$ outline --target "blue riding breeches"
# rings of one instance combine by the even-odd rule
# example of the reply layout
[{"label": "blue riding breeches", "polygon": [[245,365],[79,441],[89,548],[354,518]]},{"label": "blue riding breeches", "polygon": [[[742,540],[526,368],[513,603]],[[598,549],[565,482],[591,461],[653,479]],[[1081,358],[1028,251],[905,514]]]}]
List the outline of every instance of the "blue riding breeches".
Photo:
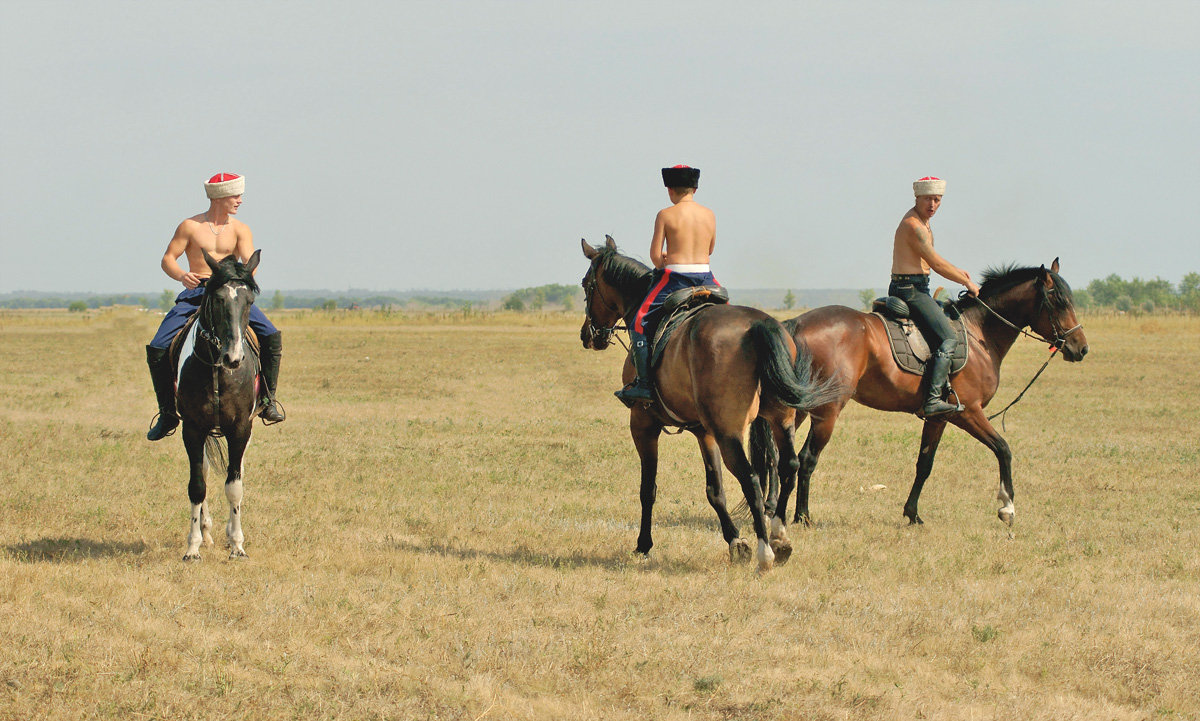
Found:
[{"label": "blue riding breeches", "polygon": [[[168,311],[150,344],[152,348],[168,349],[172,341],[193,314],[198,310],[205,291],[205,284],[203,283],[195,289],[186,289],[176,297],[174,306]],[[250,305],[249,324],[259,338],[273,335],[279,332],[256,305]]]},{"label": "blue riding breeches", "polygon": [[957,346],[955,333],[943,309],[929,294],[929,276],[922,274],[898,275],[893,274],[888,291],[889,295],[899,297],[907,303],[912,317],[932,350],[948,357],[952,356]]}]

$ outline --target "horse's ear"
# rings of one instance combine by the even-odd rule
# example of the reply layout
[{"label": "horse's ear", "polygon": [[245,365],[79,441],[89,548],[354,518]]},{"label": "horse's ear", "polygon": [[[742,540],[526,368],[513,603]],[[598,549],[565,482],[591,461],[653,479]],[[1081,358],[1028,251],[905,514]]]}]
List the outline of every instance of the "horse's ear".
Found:
[{"label": "horse's ear", "polygon": [[582,251],[586,258],[590,260],[599,255],[599,251],[591,246],[586,240],[581,238]]},{"label": "horse's ear", "polygon": [[204,260],[208,266],[209,266],[213,273],[216,273],[218,269],[218,263],[206,250],[202,250]]},{"label": "horse's ear", "polygon": [[606,234],[606,247],[612,250],[616,251],[616,245],[614,240],[610,235]]},{"label": "horse's ear", "polygon": [[1060,266],[1058,257],[1056,257],[1052,263],[1050,270],[1054,273],[1058,275]]},{"label": "horse's ear", "polygon": [[1040,268],[1042,282],[1045,288],[1049,289],[1054,287],[1053,279],[1044,264]]},{"label": "horse's ear", "polygon": [[259,249],[254,251],[250,258],[245,265],[248,272],[253,273],[259,264],[261,249]]}]

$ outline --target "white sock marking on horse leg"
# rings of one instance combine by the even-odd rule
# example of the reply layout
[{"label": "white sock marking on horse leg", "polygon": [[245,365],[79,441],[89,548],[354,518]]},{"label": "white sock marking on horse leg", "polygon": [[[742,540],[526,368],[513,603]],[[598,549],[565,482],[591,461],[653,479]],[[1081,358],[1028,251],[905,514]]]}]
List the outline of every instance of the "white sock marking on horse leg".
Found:
[{"label": "white sock marking on horse leg", "polygon": [[199,553],[199,547],[203,541],[202,522],[203,504],[190,504],[191,513],[190,518],[190,529],[188,537],[188,547],[183,560],[197,560],[200,558]]},{"label": "white sock marking on horse leg", "polygon": [[758,542],[758,549],[757,553],[758,567],[759,572],[763,572],[768,571],[772,568],[775,556],[774,552],[765,540],[760,539]]},{"label": "white sock marking on horse leg", "polygon": [[241,510],[243,491],[243,481],[239,479],[225,485],[225,491],[229,506],[229,518],[226,530],[228,544],[230,548],[230,558],[246,556],[243,546],[244,537],[241,526]]},{"label": "white sock marking on horse leg", "polygon": [[771,526],[770,537],[775,538],[786,539],[787,537],[786,527],[783,521],[779,516],[774,516],[771,521]]},{"label": "white sock marking on horse leg", "polygon": [[201,504],[201,529],[203,541],[203,545],[212,547],[214,544],[214,540],[211,534],[212,521],[207,500]]},{"label": "white sock marking on horse leg", "polygon": [[999,518],[1011,526],[1015,516],[1015,509],[1013,501],[1008,495],[1004,487],[1003,482],[1001,482],[996,499],[1001,503],[1001,507],[998,512]]}]

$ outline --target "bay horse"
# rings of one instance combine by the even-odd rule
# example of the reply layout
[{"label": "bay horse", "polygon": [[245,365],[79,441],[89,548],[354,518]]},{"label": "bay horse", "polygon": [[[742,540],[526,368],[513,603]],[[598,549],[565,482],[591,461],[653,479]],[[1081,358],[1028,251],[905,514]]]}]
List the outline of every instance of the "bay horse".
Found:
[{"label": "bay horse", "polygon": [[[1075,314],[1071,289],[1059,274],[1059,261],[1056,257],[1050,268],[1008,266],[987,270],[977,298],[965,294],[956,303],[968,332],[969,354],[965,367],[951,376],[952,388],[965,410],[924,420],[915,480],[902,512],[911,525],[924,523],[918,513],[918,498],[932,468],[936,451],[948,422],[960,428],[994,452],[999,465],[998,517],[1011,527],[1015,515],[1011,450],[983,412],[998,388],[1001,364],[1011,347],[1027,326],[1068,362],[1080,362],[1088,352],[1087,339]],[[831,437],[840,412],[851,399],[872,409],[915,414],[922,407],[921,376],[901,371],[893,358],[883,322],[878,316],[841,306],[825,306],[784,322],[797,345],[806,345],[812,351],[814,370],[822,378],[835,380],[842,390],[837,398],[811,411],[810,431],[799,455],[797,505],[793,522],[811,524],[809,509],[810,480],[820,455]],[[775,515],[782,523],[792,488],[788,478],[781,474]],[[764,429],[755,428],[751,438],[755,450],[772,441]],[[802,410],[796,424],[804,419]]]},{"label": "bay horse", "polygon": [[[647,555],[653,545],[651,530],[652,509],[655,501],[659,437],[666,426],[679,426],[691,432],[698,440],[705,469],[707,498],[717,515],[732,561],[750,561],[752,551],[748,542],[742,539],[727,510],[721,475],[722,462],[739,481],[753,518],[759,572],[769,571],[776,559],[784,563],[792,551],[784,528],[768,536],[760,474],[755,473],[746,454],[745,443],[751,421],[761,417],[782,453],[778,471],[781,477],[793,477],[796,467],[794,441],[796,411],[825,403],[834,396],[827,387],[812,380],[807,354],[797,352],[795,344],[777,320],[757,309],[731,305],[711,305],[684,320],[667,341],[655,374],[656,402],[636,405],[630,411],[630,432],[641,462],[641,522],[636,551]],[[582,250],[590,264],[582,282],[585,293],[585,318],[580,335],[584,348],[600,351],[608,347],[618,323],[624,320],[627,328],[650,288],[652,272],[646,265],[619,253],[611,236],[598,250],[582,240]],[[631,382],[635,371],[628,356],[623,367],[624,383]]]},{"label": "bay horse", "polygon": [[[241,520],[244,451],[249,443],[255,411],[258,363],[245,335],[251,306],[260,290],[252,274],[259,262],[261,251],[256,250],[244,265],[233,255],[216,262],[206,251],[203,256],[212,272],[193,323],[183,331],[172,345],[172,361],[177,371],[177,405],[182,424],[182,435],[190,465],[188,491],[191,513],[187,548],[183,561],[199,560],[200,545],[214,545],[209,530],[212,524],[206,498],[206,466],[210,463],[226,473],[225,494],[230,507],[226,533],[231,559],[246,558]],[[221,445],[220,436],[224,437],[227,447]]]}]

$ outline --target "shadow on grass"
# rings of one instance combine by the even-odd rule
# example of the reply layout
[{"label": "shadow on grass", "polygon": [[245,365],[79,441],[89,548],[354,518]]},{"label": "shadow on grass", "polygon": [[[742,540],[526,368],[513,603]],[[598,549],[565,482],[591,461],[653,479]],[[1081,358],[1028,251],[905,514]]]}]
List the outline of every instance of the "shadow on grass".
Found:
[{"label": "shadow on grass", "polygon": [[86,559],[105,558],[146,552],[147,546],[142,541],[129,543],[100,541],[78,538],[46,538],[3,547],[17,562],[37,563],[48,562],[53,563],[74,562]]},{"label": "shadow on grass", "polygon": [[598,568],[618,572],[643,569],[651,569],[668,575],[682,575],[708,571],[712,568],[701,558],[678,558],[664,559],[652,551],[649,560],[632,551],[625,552],[614,550],[609,554],[578,552],[555,554],[522,546],[502,551],[490,551],[438,543],[423,545],[404,539],[391,538],[385,543],[388,547],[417,554],[431,553],[463,560],[477,560],[482,559],[498,562],[563,570],[578,568]]}]

